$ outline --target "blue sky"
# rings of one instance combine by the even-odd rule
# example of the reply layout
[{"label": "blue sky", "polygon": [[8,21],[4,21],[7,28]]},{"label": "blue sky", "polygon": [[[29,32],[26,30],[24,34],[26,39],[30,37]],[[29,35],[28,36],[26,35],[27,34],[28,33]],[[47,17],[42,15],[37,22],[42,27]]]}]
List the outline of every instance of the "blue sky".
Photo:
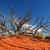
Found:
[{"label": "blue sky", "polygon": [[0,6],[2,7],[3,11],[3,12],[6,16],[6,9],[5,8],[9,5],[10,6],[14,6],[14,7],[17,11],[19,14],[23,15],[24,14],[24,10],[26,10],[30,8],[32,9],[33,13],[32,19],[33,18],[37,16],[37,15],[41,15],[46,17],[47,19],[50,15],[50,0],[0,0]]},{"label": "blue sky", "polygon": [[18,13],[22,16],[24,13],[24,11],[30,9],[28,8],[32,9],[33,13],[33,15],[31,16],[33,19],[37,17],[35,16],[42,15],[40,16],[45,16],[46,20],[50,15],[50,0],[0,0],[0,7],[2,8],[3,14],[7,17],[8,17],[6,13],[8,13],[7,10],[7,8],[5,7],[10,6],[14,6],[15,10],[17,10]]}]

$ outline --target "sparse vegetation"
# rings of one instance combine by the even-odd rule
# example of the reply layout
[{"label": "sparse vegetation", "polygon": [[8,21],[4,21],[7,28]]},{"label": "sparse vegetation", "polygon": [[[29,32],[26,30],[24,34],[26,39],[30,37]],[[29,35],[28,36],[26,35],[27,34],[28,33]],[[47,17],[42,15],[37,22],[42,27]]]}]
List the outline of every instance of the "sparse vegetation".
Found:
[{"label": "sparse vegetation", "polygon": [[44,34],[40,33],[36,33],[33,37],[43,39],[45,39],[46,36]]},{"label": "sparse vegetation", "polygon": [[[24,17],[22,19],[21,16],[18,16],[12,7],[11,8],[9,8],[10,11],[9,13],[11,15],[9,16],[10,18],[5,18],[4,15],[0,12],[0,18],[2,18],[2,19],[0,19],[0,31],[2,31],[4,33],[8,32],[9,34],[8,36],[12,36],[12,33],[10,32],[12,30],[15,33],[15,35],[17,35],[20,34],[20,30],[23,24],[24,25],[25,23],[29,22],[32,18],[31,18],[32,13],[31,10],[29,10],[25,12]],[[44,16],[43,16],[39,19],[39,16],[37,16],[37,17],[33,23],[32,26],[29,26],[28,28],[25,29],[25,34],[27,34],[26,32],[28,30],[30,31],[30,33],[27,33],[30,34],[31,33],[32,35],[34,35],[35,37],[38,37],[43,39],[45,38],[45,35],[44,34],[39,34],[37,32],[39,29],[43,29],[45,33],[47,31],[47,32],[50,32],[50,28],[49,27],[50,27],[50,21],[47,20],[46,22],[43,21],[44,20]],[[31,28],[33,25],[36,25],[34,28],[31,29]],[[6,25],[7,22],[9,22],[10,25]],[[38,20],[39,19],[39,20]]]}]

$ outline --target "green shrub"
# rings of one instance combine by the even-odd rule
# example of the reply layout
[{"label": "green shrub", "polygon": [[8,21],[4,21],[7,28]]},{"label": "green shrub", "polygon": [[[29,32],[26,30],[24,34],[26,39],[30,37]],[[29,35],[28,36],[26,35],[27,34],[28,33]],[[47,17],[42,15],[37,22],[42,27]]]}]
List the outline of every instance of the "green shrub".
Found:
[{"label": "green shrub", "polygon": [[45,39],[46,36],[44,34],[40,33],[37,33],[33,36],[36,38]]}]

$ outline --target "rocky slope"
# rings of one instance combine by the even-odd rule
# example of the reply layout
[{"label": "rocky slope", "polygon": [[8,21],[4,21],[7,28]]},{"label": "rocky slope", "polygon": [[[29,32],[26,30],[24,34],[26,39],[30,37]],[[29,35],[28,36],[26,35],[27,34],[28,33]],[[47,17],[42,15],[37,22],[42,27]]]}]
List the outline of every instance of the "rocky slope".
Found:
[{"label": "rocky slope", "polygon": [[50,50],[50,41],[46,39],[43,40],[41,39],[30,37],[31,36],[18,35],[19,36],[6,37],[6,36],[1,39],[0,40],[0,50]]}]

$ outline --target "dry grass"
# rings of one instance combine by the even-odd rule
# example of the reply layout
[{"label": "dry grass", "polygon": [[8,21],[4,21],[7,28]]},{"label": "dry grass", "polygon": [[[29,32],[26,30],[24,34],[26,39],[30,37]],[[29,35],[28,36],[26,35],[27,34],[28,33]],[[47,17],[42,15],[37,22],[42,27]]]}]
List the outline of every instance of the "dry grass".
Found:
[{"label": "dry grass", "polygon": [[36,38],[45,39],[46,36],[44,34],[40,33],[37,33],[33,36]]}]

